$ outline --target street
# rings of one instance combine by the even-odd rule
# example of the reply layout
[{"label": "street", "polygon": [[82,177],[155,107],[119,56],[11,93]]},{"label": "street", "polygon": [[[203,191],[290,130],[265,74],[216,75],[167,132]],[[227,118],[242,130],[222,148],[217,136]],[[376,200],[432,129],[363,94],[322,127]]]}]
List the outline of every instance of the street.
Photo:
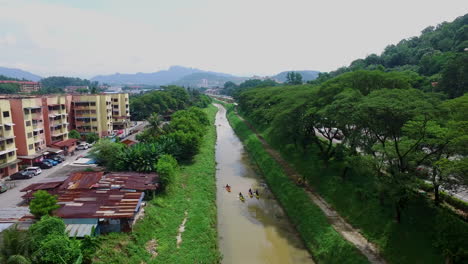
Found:
[{"label": "street", "polygon": [[25,193],[19,191],[31,184],[46,181],[58,177],[65,177],[76,171],[83,171],[86,167],[81,166],[77,166],[69,165],[76,160],[78,156],[85,156],[89,150],[77,150],[73,156],[67,156],[65,161],[49,169],[42,169],[42,173],[30,179],[25,180],[5,181],[5,183],[10,189],[5,192],[0,194],[0,208],[10,208],[20,206],[23,200],[21,196],[25,194]]}]

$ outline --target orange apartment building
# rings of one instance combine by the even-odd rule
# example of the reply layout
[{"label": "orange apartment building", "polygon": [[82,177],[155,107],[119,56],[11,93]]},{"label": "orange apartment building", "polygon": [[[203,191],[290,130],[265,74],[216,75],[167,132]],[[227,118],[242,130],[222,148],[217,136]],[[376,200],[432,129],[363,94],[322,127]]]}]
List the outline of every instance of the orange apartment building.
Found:
[{"label": "orange apartment building", "polygon": [[45,136],[47,146],[49,146],[60,149],[65,153],[72,152],[75,150],[77,139],[70,139],[68,136],[69,119],[68,115],[69,103],[68,103],[72,96],[64,95],[52,95],[50,96],[43,96],[42,99],[43,114],[44,118]]},{"label": "orange apartment building", "polygon": [[68,138],[69,129],[75,129],[82,134],[91,133],[96,133],[101,137],[113,135],[113,130],[128,128],[130,123],[129,102],[128,94],[118,94],[70,95],[24,96],[0,96],[0,178],[8,176],[18,171],[18,164],[28,165],[41,160],[47,155],[53,153],[62,153],[66,154],[75,150],[77,140]]},{"label": "orange apartment building", "polygon": [[46,144],[44,126],[42,101],[40,97],[14,97],[9,99],[12,115],[12,120],[14,124],[14,131],[18,156],[24,163],[31,164],[31,163],[42,159],[41,151],[46,148]]}]

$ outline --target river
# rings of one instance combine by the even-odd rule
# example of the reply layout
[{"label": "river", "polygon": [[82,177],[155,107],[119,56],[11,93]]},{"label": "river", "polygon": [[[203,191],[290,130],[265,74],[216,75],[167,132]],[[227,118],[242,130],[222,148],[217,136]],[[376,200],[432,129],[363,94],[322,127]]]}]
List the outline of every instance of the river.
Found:
[{"label": "river", "polygon": [[[217,137],[216,153],[217,169],[217,201],[219,244],[223,258],[222,263],[228,264],[233,263],[244,263],[248,264],[265,263],[271,264],[302,263],[314,263],[310,255],[304,246],[297,233],[289,222],[287,217],[260,175],[258,175],[252,167],[241,142],[232,129],[226,118],[226,109],[218,104],[219,110],[216,117]],[[248,192],[249,188],[259,191],[260,195],[259,199],[249,197]],[[223,187],[227,184],[231,185],[233,189],[230,193]],[[241,191],[246,200],[241,202],[238,195]]]}]

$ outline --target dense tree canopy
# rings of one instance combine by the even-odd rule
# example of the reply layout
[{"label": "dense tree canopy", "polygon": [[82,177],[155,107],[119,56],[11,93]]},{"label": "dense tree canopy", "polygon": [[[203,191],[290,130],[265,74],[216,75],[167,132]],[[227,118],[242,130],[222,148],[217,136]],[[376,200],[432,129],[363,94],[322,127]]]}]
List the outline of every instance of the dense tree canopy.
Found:
[{"label": "dense tree canopy", "polygon": [[169,86],[167,87],[163,87],[163,90],[153,91],[139,95],[134,95],[130,97],[130,104],[132,120],[145,120],[153,114],[162,115],[168,115],[178,110],[184,109],[191,106],[206,107],[211,101],[209,97],[200,93],[198,90],[187,89],[176,86]]}]

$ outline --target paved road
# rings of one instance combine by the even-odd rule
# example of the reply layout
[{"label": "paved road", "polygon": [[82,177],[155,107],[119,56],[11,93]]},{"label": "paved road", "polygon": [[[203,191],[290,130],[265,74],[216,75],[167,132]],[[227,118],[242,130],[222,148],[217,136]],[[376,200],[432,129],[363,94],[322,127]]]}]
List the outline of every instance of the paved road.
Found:
[{"label": "paved road", "polygon": [[24,180],[9,181],[5,181],[6,184],[12,188],[7,191],[0,194],[0,208],[8,208],[20,206],[22,205],[23,199],[20,197],[26,193],[20,192],[20,190],[34,183],[50,180],[57,177],[62,177],[67,176],[71,173],[75,171],[81,171],[85,168],[81,166],[75,166],[69,165],[74,161],[81,155],[85,155],[90,150],[79,150],[75,151],[75,155],[71,156],[67,156],[65,161],[49,169],[43,169],[41,174],[30,179]]}]

